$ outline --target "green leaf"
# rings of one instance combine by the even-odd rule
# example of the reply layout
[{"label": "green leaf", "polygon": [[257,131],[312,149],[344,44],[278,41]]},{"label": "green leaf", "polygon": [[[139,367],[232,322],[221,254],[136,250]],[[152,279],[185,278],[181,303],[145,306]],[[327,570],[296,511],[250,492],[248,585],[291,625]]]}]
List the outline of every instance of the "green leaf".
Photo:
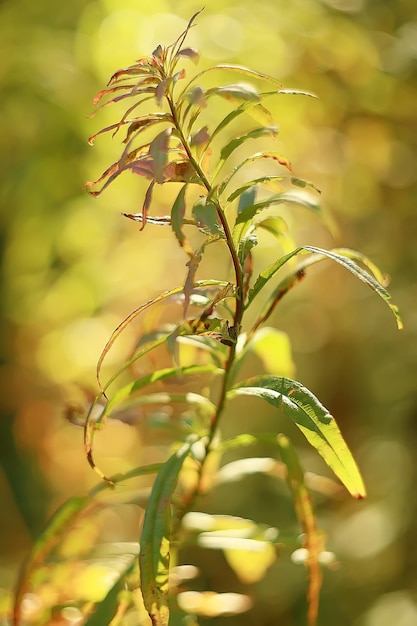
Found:
[{"label": "green leaf", "polygon": [[27,591],[27,586],[32,575],[36,571],[37,567],[44,563],[51,552],[60,541],[63,534],[69,526],[83,509],[90,503],[90,498],[87,496],[72,498],[63,504],[55,513],[49,521],[45,529],[40,533],[24,563],[19,574],[15,592],[13,615],[15,624],[22,624],[23,617],[21,616],[22,608],[22,601],[24,596]]},{"label": "green leaf", "polygon": [[365,497],[366,491],[357,466],[340,432],[335,420],[328,411],[310,391],[297,382],[288,378],[265,375],[260,375],[240,383],[228,392],[228,397],[232,398],[238,395],[247,395],[262,398],[275,407],[284,411],[290,419],[294,421],[309,442],[319,453],[352,495],[357,498]]},{"label": "green leaf", "polygon": [[218,235],[224,235],[218,216],[215,204],[204,196],[197,199],[192,208],[192,214],[199,229],[207,234]]},{"label": "green leaf", "polygon": [[356,258],[361,262],[371,268],[376,273],[378,277],[382,277],[380,270],[364,256],[350,250],[340,249],[348,254],[350,258],[346,255],[340,254],[338,249],[332,250],[327,250],[311,246],[296,247],[296,249],[280,258],[262,271],[259,275],[253,287],[249,292],[247,305],[248,307],[261,290],[280,268],[293,257],[302,252],[310,252],[318,256],[307,259],[297,267],[296,273],[302,271],[308,266],[326,258],[333,260],[349,271],[357,278],[372,288],[387,305],[395,317],[399,330],[403,327],[402,321],[399,312],[398,307],[390,302],[391,297],[389,293],[378,280],[368,272],[355,263],[351,258]]},{"label": "green leaf", "polygon": [[235,138],[230,141],[222,148],[219,160],[213,174],[213,179],[215,179],[225,162],[236,149],[249,139],[255,139],[268,136],[271,137],[275,137],[278,133],[278,126],[268,126],[266,127],[260,127],[253,129],[244,135]]},{"label": "green leaf", "polygon": [[272,327],[266,327],[257,330],[238,355],[235,361],[233,369],[233,376],[236,377],[237,372],[244,360],[254,354],[262,363],[264,371],[269,374],[289,377],[295,375],[295,365],[292,357],[291,344],[287,334]]},{"label": "green leaf", "polygon": [[243,266],[247,257],[250,253],[252,249],[258,245],[258,240],[256,234],[252,233],[242,238],[239,242],[238,251],[238,257],[241,265]]},{"label": "green leaf", "polygon": [[276,261],[261,272],[255,282],[254,286],[249,292],[246,306],[247,308],[263,288],[281,267],[282,267],[292,258],[301,252],[304,248],[300,247],[293,250],[289,253],[281,257]]},{"label": "green leaf", "polygon": [[[372,288],[387,305],[390,309],[396,320],[397,326],[400,330],[403,326],[398,307],[390,302],[391,296],[387,290],[370,274],[345,255],[340,254],[337,249],[328,251],[312,246],[304,246],[305,250],[328,258],[338,263],[348,270],[357,278]],[[356,258],[370,267],[380,275],[380,271],[367,258],[359,254],[349,250],[349,255]]]},{"label": "green leaf", "polygon": [[184,234],[182,228],[184,221],[185,211],[186,209],[185,196],[187,189],[187,183],[181,189],[173,205],[171,212],[172,228],[177,239],[181,247],[183,247],[188,256],[192,257],[193,253],[192,249],[188,240]]},{"label": "green leaf", "polygon": [[98,420],[100,423],[117,407],[122,403],[129,399],[133,394],[147,386],[163,380],[171,378],[178,378],[180,379],[197,374],[208,373],[215,373],[220,370],[210,363],[205,365],[193,365],[181,367],[167,368],[155,371],[147,375],[133,381],[118,390],[115,394],[109,401],[105,407]]},{"label": "green leaf", "polygon": [[288,159],[280,153],[273,151],[262,151],[245,158],[242,162],[238,163],[231,171],[222,181],[218,187],[218,195],[221,196],[224,192],[227,186],[231,180],[241,168],[250,163],[257,160],[264,159],[270,159],[275,161],[284,166],[287,170],[292,171],[292,166]]},{"label": "green leaf", "polygon": [[146,510],[140,540],[140,548],[139,561],[142,593],[145,607],[151,618],[153,626],[168,626],[169,618],[168,593],[169,589],[169,574],[171,531],[171,513],[172,499],[177,483],[178,477],[184,462],[190,453],[193,443],[187,443],[165,462],[155,481]]},{"label": "green leaf", "polygon": [[171,127],[158,134],[150,144],[149,152],[153,160],[155,181],[159,184],[163,183],[165,178],[164,175],[164,169],[167,162],[167,155],[169,148],[169,141],[172,131]]},{"label": "green leaf", "polygon": [[260,97],[257,91],[253,85],[245,83],[239,83],[237,84],[232,84],[208,89],[205,93],[205,97],[208,98],[214,95],[222,97],[230,101],[235,102],[239,100],[258,102],[260,101]]},{"label": "green leaf", "polygon": [[126,586],[126,578],[134,569],[136,559],[133,556],[127,566],[119,573],[115,583],[109,590],[105,597],[95,605],[93,610],[87,619],[83,622],[83,626],[101,626],[112,623],[115,616],[121,603],[121,596]]}]

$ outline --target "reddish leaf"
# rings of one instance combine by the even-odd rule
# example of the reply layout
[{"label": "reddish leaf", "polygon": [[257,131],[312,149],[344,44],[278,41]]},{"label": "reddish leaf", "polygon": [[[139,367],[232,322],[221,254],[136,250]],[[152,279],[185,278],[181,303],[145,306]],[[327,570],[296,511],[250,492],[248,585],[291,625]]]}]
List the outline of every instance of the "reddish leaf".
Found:
[{"label": "reddish leaf", "polygon": [[187,58],[197,64],[199,60],[199,53],[197,49],[196,48],[188,47],[190,48],[185,48],[179,51],[176,56],[181,57]]},{"label": "reddish leaf", "polygon": [[143,230],[145,226],[147,221],[147,217],[152,197],[153,188],[155,184],[155,180],[152,180],[146,192],[144,201],[142,209],[142,225],[140,230]]}]

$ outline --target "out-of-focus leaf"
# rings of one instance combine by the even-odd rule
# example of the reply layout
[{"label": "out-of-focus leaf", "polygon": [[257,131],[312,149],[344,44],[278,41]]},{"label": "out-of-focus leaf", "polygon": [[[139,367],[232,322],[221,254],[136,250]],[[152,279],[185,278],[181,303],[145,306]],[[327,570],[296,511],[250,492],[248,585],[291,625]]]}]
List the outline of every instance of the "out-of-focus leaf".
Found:
[{"label": "out-of-focus leaf", "polygon": [[279,89],[278,93],[280,94],[287,95],[300,95],[310,97],[317,99],[317,95],[313,93],[302,90],[292,89]]},{"label": "out-of-focus leaf", "polygon": [[198,198],[194,204],[192,210],[192,214],[199,228],[208,234],[218,235],[223,233],[214,202],[209,201],[205,195],[204,197]]},{"label": "out-of-focus leaf", "polygon": [[139,559],[141,583],[141,589],[145,606],[151,618],[153,626],[167,626],[169,621],[168,590],[171,534],[171,514],[172,498],[177,484],[178,476],[185,460],[191,452],[192,443],[187,443],[164,464],[155,481],[145,514],[140,540],[140,550]]},{"label": "out-of-focus leaf", "polygon": [[199,53],[197,49],[196,48],[188,47],[189,48],[184,48],[178,51],[177,54],[178,57],[186,58],[197,64],[199,60]]},{"label": "out-of-focus leaf", "polygon": [[36,540],[28,556],[21,569],[16,586],[13,613],[13,626],[19,626],[22,622],[22,600],[27,590],[27,586],[31,577],[39,565],[44,562],[61,539],[62,534],[74,520],[83,509],[89,504],[90,500],[88,496],[71,498],[58,509],[49,521],[46,527]]},{"label": "out-of-focus leaf", "polygon": [[166,368],[158,370],[131,382],[118,390],[106,405],[99,419],[100,422],[118,406],[136,392],[141,389],[156,382],[171,378],[178,378],[180,379],[197,374],[208,373],[215,373],[219,371],[214,365],[207,364],[205,365],[192,365],[184,367]]},{"label": "out-of-focus leaf", "polygon": [[[195,615],[200,615],[207,618],[211,618],[241,614],[249,610],[252,606],[253,602],[249,596],[243,594],[230,592],[224,593],[218,593],[211,591],[198,592],[196,591],[183,591],[178,594],[177,599],[179,607],[184,611],[190,614],[195,621]],[[194,620],[191,624],[197,624]]]},{"label": "out-of-focus leaf", "polygon": [[250,221],[258,212],[271,206],[286,203],[299,205],[319,213],[320,211],[320,206],[309,197],[289,192],[281,192],[283,193],[275,194],[264,200],[247,207],[242,213],[237,216],[236,225]]},{"label": "out-of-focus leaf", "polygon": [[353,457],[342,436],[334,418],[313,394],[298,382],[288,378],[265,375],[261,375],[246,380],[240,383],[227,393],[230,398],[239,395],[247,395],[262,398],[275,407],[284,411],[290,419],[294,421],[309,442],[319,453],[352,495],[357,498],[362,498],[367,494],[359,470]]},{"label": "out-of-focus leaf", "polygon": [[[245,584],[253,584],[263,579],[266,572],[277,559],[277,551],[275,547],[269,543],[255,540],[246,540],[246,542],[241,548],[237,546],[224,549],[224,555],[229,565],[235,573],[239,580]],[[249,546],[247,542],[251,542]]]},{"label": "out-of-focus leaf", "polygon": [[324,548],[323,534],[317,530],[316,520],[310,496],[304,481],[304,474],[295,451],[288,438],[280,433],[277,439],[280,449],[282,459],[287,469],[287,482],[291,491],[298,519],[303,529],[303,543],[308,555],[305,563],[309,571],[308,608],[308,626],[314,626],[317,621],[319,602],[319,596],[322,582],[322,578],[319,557]]},{"label": "out-of-focus leaf", "polygon": [[113,619],[118,612],[119,607],[121,607],[123,602],[123,590],[125,587],[125,579],[134,568],[135,560],[133,554],[131,560],[127,565],[120,573],[116,582],[109,590],[105,597],[95,605],[93,610],[87,619],[83,622],[83,626],[101,626],[113,623]]},{"label": "out-of-focus leaf", "polygon": [[189,90],[192,84],[196,82],[202,76],[210,72],[219,70],[228,71],[232,71],[247,76],[275,84],[281,89],[283,85],[275,78],[256,71],[241,65],[223,64],[219,64],[217,65],[208,67],[195,75],[185,87],[182,93],[180,94],[179,99],[183,98],[184,96]]},{"label": "out-of-focus leaf", "polygon": [[233,102],[241,100],[259,102],[260,98],[257,91],[253,85],[245,83],[239,83],[237,84],[232,84],[208,89],[205,93],[205,97],[208,98],[214,95],[222,97]]},{"label": "out-of-focus leaf", "polygon": [[291,345],[287,334],[274,328],[268,328],[264,327],[256,332],[250,340],[239,354],[235,362],[234,375],[235,376],[244,359],[253,354],[261,360],[265,372],[269,374],[290,377],[294,375],[295,371],[295,365],[292,358]]},{"label": "out-of-focus leaf", "polygon": [[150,144],[149,152],[153,160],[155,180],[158,184],[162,184],[164,181],[164,169],[167,162],[167,155],[169,147],[169,141],[172,130],[169,128],[158,134]]}]

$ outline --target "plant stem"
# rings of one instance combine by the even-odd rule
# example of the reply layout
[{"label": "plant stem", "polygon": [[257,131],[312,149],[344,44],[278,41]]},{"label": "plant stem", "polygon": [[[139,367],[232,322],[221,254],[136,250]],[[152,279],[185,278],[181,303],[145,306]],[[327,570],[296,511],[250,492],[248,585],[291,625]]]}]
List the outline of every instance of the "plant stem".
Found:
[{"label": "plant stem", "polygon": [[[244,281],[243,274],[236,247],[233,239],[232,232],[224,211],[218,199],[214,199],[213,203],[215,206],[218,218],[222,226],[234,269],[236,289],[236,303],[233,321],[233,326],[238,334],[240,328],[244,311]],[[206,448],[206,453],[200,467],[199,474],[198,483],[194,492],[191,497],[190,502],[191,503],[199,489],[200,484],[205,461],[211,449],[221,415],[224,409],[231,370],[235,358],[236,348],[236,344],[234,341],[230,347],[228,356],[225,366],[225,371],[216,410],[211,419]],[[181,142],[189,160],[194,170],[204,185],[209,195],[213,195],[213,187],[199,163],[194,156],[189,143],[183,132],[177,113],[172,93],[166,95],[175,128],[178,133]]]}]

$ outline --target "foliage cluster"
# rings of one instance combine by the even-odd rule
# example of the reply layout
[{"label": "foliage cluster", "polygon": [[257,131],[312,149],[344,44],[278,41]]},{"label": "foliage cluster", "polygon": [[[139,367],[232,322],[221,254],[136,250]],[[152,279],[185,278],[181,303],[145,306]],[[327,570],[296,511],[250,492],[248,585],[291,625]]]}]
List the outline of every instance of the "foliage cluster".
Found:
[{"label": "foliage cluster", "polygon": [[[185,282],[136,307],[117,327],[104,348],[97,366],[98,392],[84,423],[85,452],[90,465],[104,481],[86,497],[72,499],[57,512],[33,549],[20,578],[15,607],[15,624],[21,622],[22,598],[47,575],[44,565],[54,558],[61,535],[92,506],[101,507],[100,495],[140,476],[157,474],[147,502],[138,545],[120,545],[122,566],[112,584],[93,606],[79,603],[87,624],[119,624],[134,611],[144,621],[145,609],[154,625],[162,626],[182,616],[238,614],[251,608],[249,595],[183,591],[184,582],[194,570],[181,556],[188,546],[197,544],[204,549],[222,550],[236,575],[248,583],[262,577],[281,551],[293,548],[294,538],[286,542],[276,529],[249,519],[205,514],[196,510],[197,498],[215,488],[227,474],[237,481],[245,472],[271,472],[271,460],[248,456],[240,465],[221,465],[225,452],[238,448],[248,449],[262,439],[276,448],[281,460],[273,463],[276,472],[287,481],[303,538],[296,552],[308,570],[308,624],[316,624],[321,583],[321,563],[326,561],[325,537],[317,525],[304,471],[289,437],[279,432],[256,435],[244,432],[230,439],[221,439],[221,424],[226,406],[248,397],[265,401],[294,423],[355,499],[367,495],[360,473],[332,415],[305,386],[283,374],[278,330],[265,325],[284,296],[304,278],[310,266],[327,259],[337,263],[374,290],[391,309],[400,328],[402,323],[385,287],[385,278],[374,264],[361,253],[343,248],[328,250],[309,245],[293,247],[284,218],[274,213],[274,207],[298,205],[321,216],[319,205],[305,190],[320,193],[313,183],[294,176],[289,159],[271,147],[279,131],[263,101],[271,97],[312,96],[305,92],[285,89],[276,79],[240,65],[220,64],[201,71],[188,80],[182,62],[198,63],[198,51],[185,45],[185,38],[199,13],[195,14],[180,37],[168,47],[158,46],[151,56],[115,73],[106,88],[94,99],[98,108],[133,99],[120,120],[91,137],[91,144],[100,133],[126,130],[121,157],[95,181],[86,185],[96,197],[123,172],[130,172],[149,181],[141,212],[124,215],[146,227],[170,227],[187,258]],[[169,405],[175,418],[165,422],[172,439],[171,454],[165,462],[144,465],[109,478],[95,463],[92,438],[108,419],[129,420],[145,407],[150,420],[159,415],[159,408]],[[169,304],[180,310],[180,321],[157,325],[149,332],[140,334],[131,355],[116,373],[103,383],[102,368],[107,355],[124,330],[146,312]],[[197,272],[209,245],[226,248],[233,277],[197,280]],[[172,186],[176,193],[170,216],[152,215],[152,194],[156,186]],[[274,237],[280,254],[256,275],[254,259],[265,235]],[[213,128],[204,123],[205,112],[220,98],[232,106]],[[205,78],[213,72],[243,76],[257,84],[238,82],[205,87]],[[142,360],[157,351],[166,351],[167,367],[143,373]],[[248,378],[242,377],[245,361],[254,354],[264,363],[264,372]],[[243,134],[230,136],[234,121],[246,114],[253,122]],[[276,172],[250,178],[252,163],[272,163]],[[249,145],[267,139],[267,147],[251,153]],[[250,323],[246,312],[260,302],[259,309]],[[44,619],[53,624],[53,612]]]}]

